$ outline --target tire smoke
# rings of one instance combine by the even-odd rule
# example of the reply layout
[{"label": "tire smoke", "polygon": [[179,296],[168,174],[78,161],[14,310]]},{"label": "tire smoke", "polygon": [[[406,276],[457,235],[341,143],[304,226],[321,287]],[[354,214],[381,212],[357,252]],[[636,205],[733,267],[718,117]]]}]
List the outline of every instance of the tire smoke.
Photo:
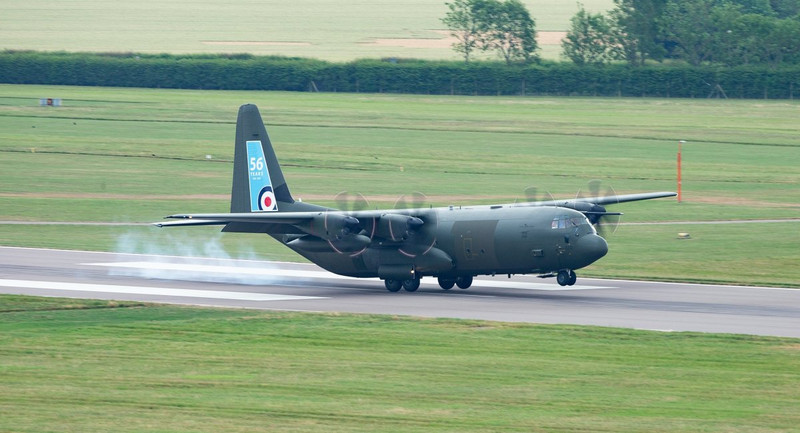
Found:
[{"label": "tire smoke", "polygon": [[144,236],[140,233],[129,232],[118,236],[114,252],[118,253],[119,266],[109,266],[109,275],[168,280],[193,281],[250,285],[298,284],[298,280],[293,278],[289,281],[283,277],[269,271],[279,269],[275,263],[258,259],[254,251],[240,253],[235,257],[227,252],[221,240],[222,234],[218,233],[200,238],[185,232],[165,232],[156,237]]}]

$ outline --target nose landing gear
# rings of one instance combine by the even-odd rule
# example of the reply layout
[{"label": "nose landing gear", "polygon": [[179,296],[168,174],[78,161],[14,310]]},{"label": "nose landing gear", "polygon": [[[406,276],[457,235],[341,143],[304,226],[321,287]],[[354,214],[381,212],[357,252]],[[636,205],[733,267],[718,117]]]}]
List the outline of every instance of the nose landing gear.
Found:
[{"label": "nose landing gear", "polygon": [[571,270],[562,270],[557,273],[556,278],[557,281],[560,286],[571,286],[575,284],[577,279],[577,276],[575,272]]}]

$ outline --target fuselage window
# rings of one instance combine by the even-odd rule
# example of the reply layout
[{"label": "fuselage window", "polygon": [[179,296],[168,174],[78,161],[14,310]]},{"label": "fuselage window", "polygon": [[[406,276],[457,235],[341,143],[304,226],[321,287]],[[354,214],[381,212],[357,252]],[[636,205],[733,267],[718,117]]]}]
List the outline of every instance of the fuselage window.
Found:
[{"label": "fuselage window", "polygon": [[585,217],[579,216],[570,217],[566,216],[559,216],[554,218],[551,224],[551,229],[559,229],[574,228],[578,227],[582,225],[589,225],[588,221]]},{"label": "fuselage window", "polygon": [[569,218],[565,216],[559,216],[554,218],[551,224],[551,228],[554,229],[563,229],[568,227],[569,223],[568,222]]}]

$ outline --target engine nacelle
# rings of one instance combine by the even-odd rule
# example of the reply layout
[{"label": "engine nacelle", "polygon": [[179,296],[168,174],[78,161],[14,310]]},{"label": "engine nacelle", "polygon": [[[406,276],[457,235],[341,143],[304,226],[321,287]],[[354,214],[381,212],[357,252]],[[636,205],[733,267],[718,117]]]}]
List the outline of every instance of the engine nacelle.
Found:
[{"label": "engine nacelle", "polygon": [[321,212],[316,215],[307,223],[297,225],[298,228],[311,235],[326,240],[340,240],[352,235],[357,234],[361,231],[360,221],[355,217],[341,213],[335,212]]},{"label": "engine nacelle", "polygon": [[421,219],[409,215],[399,214],[387,213],[381,215],[376,222],[376,235],[381,238],[388,239],[395,241],[400,241],[406,239],[410,231],[416,230],[421,227],[424,223]]},{"label": "engine nacelle", "polygon": [[578,201],[567,201],[562,203],[558,203],[558,206],[575,210],[583,213],[589,220],[593,224],[597,224],[601,216],[607,213],[606,209],[602,206],[593,203]]}]

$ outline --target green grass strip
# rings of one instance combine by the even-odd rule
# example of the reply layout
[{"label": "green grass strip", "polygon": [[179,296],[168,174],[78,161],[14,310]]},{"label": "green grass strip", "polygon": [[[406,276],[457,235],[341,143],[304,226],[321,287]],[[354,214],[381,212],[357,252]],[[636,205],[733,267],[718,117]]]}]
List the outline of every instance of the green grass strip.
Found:
[{"label": "green grass strip", "polygon": [[210,309],[120,303],[117,307],[104,301],[62,300],[1,296],[0,307],[0,431],[31,432],[138,432],[142,431],[177,432],[216,431],[238,432],[393,431],[430,432],[478,431],[749,432],[795,431],[800,423],[797,402],[800,398],[800,342],[796,339],[688,333],[663,333],[616,329],[362,315],[316,314]]}]

